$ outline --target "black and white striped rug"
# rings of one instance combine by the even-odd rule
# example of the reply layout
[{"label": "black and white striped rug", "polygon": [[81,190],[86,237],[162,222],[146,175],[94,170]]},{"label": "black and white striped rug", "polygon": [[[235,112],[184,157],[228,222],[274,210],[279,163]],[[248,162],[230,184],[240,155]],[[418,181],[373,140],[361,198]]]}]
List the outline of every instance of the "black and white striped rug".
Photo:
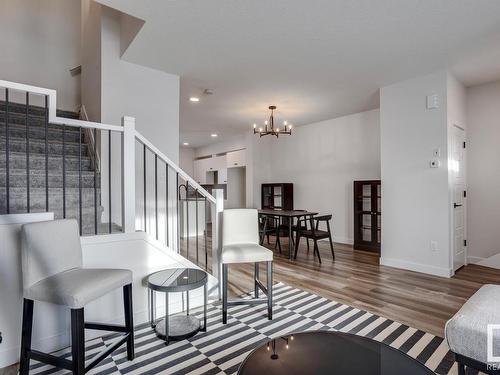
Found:
[{"label": "black and white striped rug", "polygon": [[[272,321],[268,321],[266,316],[267,310],[265,305],[249,306],[236,306],[229,309],[228,325],[222,325],[220,305],[210,305],[208,309],[208,331],[199,333],[190,339],[171,343],[168,347],[159,339],[148,325],[137,326],[135,336],[136,356],[134,361],[127,361],[125,348],[121,347],[89,373],[99,374],[233,374],[250,351],[271,338],[294,332],[313,330],[326,330],[348,332],[381,341],[406,353],[439,374],[457,374],[456,365],[446,343],[442,338],[367,312],[279,283],[274,287],[274,312]],[[117,335],[113,334],[87,342],[87,361],[116,339]],[[33,362],[30,374],[64,374],[68,371],[59,371],[47,365]],[[69,358],[69,350],[64,350],[59,353]]]}]

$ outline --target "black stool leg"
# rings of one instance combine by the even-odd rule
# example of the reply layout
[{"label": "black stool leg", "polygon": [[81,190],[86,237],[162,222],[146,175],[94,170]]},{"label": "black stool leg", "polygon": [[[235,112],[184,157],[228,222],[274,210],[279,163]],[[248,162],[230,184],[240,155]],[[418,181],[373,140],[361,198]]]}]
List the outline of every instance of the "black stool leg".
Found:
[{"label": "black stool leg", "polygon": [[259,263],[257,262],[253,265],[255,266],[254,281],[254,296],[255,298],[259,298],[259,287],[257,281],[258,279],[259,281]]},{"label": "black stool leg", "polygon": [[78,375],[83,375],[85,372],[85,345],[84,322],[84,308],[78,309],[71,309],[71,326],[72,350],[73,374]]},{"label": "black stool leg", "polygon": [[29,362],[30,362],[28,354],[31,349],[32,326],[33,320],[33,314],[34,300],[24,299],[23,304],[22,334],[21,343],[20,364],[19,375],[27,375],[29,372]]},{"label": "black stool leg", "polygon": [[227,310],[228,304],[227,306],[228,280],[228,265],[223,263],[222,268],[222,300],[223,298],[222,304],[223,312],[222,323],[225,324],[227,323]]},{"label": "black stool leg", "polygon": [[272,261],[268,261],[267,264],[267,287],[268,307],[268,319],[272,321],[272,304],[273,296],[272,287],[273,289],[272,282],[272,265],[273,267]]},{"label": "black stool leg", "polygon": [[134,333],[133,314],[132,291],[132,284],[128,284],[123,287],[124,306],[125,320],[125,325],[129,334],[127,341],[127,356],[128,360],[133,360],[135,356],[134,347]]},{"label": "black stool leg", "polygon": [[465,365],[461,363],[457,363],[458,367],[458,375],[466,375],[465,366]]}]

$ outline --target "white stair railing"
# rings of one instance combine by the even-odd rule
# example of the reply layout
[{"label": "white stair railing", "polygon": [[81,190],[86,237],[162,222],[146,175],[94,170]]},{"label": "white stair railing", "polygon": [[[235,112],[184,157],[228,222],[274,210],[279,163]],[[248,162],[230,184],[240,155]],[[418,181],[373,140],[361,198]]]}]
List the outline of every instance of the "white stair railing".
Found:
[{"label": "white stair railing", "polygon": [[[123,116],[121,126],[56,116],[57,98],[55,90],[0,80],[0,96],[4,92],[3,103],[5,150],[5,189],[6,207],[1,213],[14,213],[9,204],[11,200],[10,167],[11,153],[9,143],[10,129],[9,106],[22,104],[26,110],[26,181],[27,201],[24,212],[34,212],[30,203],[30,175],[30,130],[30,111],[35,108],[34,103],[37,99],[45,113],[44,129],[45,137],[36,141],[45,143],[45,208],[40,211],[54,211],[53,198],[50,184],[49,165],[57,162],[49,152],[49,131],[54,130],[53,125],[61,125],[62,154],[57,156],[62,161],[62,212],[59,217],[77,217],[83,235],[85,211],[89,210],[81,203],[87,198],[83,195],[93,191],[93,234],[104,234],[98,224],[101,216],[107,217],[109,229],[106,233],[114,233],[112,226],[118,211],[121,230],[126,233],[144,230],[173,250],[202,265],[219,279],[220,237],[220,218],[223,207],[223,191],[215,191],[215,197],[209,193],[158,148],[136,130],[134,117]],[[77,139],[77,159],[78,169],[70,171],[77,176],[77,186],[69,187],[67,165],[76,160],[68,160],[66,135],[70,131]],[[84,130],[92,134],[94,153],[100,155],[99,162],[91,171],[83,170],[82,165],[86,155],[85,146],[82,142]],[[69,190],[78,192],[78,213],[69,212],[66,195]],[[164,166],[165,174],[163,213],[159,196],[159,170]],[[135,211],[141,205],[135,188],[142,185],[143,204],[141,214]],[[82,182],[84,172],[89,180],[93,172],[93,186],[87,189]],[[122,201],[118,206],[111,195],[119,193]],[[115,180],[118,162],[120,166],[120,182]],[[148,158],[154,160],[154,169],[146,163]],[[199,260],[200,241],[204,258]],[[142,184],[135,183],[142,171]],[[136,151],[139,144],[143,149],[142,155]],[[208,265],[209,249],[213,261]],[[197,218],[191,225],[190,214]],[[121,141],[117,150],[116,144],[117,136]],[[194,256],[191,251],[194,242],[196,243]],[[143,171],[138,162],[142,156]],[[166,227],[162,236],[160,226]],[[199,207],[203,204],[205,208],[202,213]],[[107,194],[107,200],[101,197]],[[100,139],[100,146],[95,140]],[[16,213],[23,209],[18,207]],[[172,179],[175,175],[175,185]]]}]

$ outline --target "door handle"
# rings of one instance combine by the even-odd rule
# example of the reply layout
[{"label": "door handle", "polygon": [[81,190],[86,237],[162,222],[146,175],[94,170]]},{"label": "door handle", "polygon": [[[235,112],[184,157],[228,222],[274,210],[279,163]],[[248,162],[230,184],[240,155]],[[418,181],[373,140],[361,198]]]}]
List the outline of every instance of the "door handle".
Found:
[{"label": "door handle", "polygon": [[461,207],[464,205],[460,204],[454,203],[454,208]]}]

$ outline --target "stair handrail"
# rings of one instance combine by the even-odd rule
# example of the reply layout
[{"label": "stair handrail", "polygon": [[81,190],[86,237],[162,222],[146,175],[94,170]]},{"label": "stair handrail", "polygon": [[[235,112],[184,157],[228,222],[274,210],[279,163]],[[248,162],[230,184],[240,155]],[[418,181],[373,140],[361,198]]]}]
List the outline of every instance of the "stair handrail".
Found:
[{"label": "stair handrail", "polygon": [[[56,110],[57,106],[57,95],[56,90],[4,80],[0,80],[0,87],[26,92],[47,96],[49,104],[48,107],[48,119],[49,123],[64,125],[75,127],[90,128],[94,128],[102,130],[108,130],[120,132],[124,132],[124,127],[120,125],[114,125],[78,119],[73,119],[57,116]],[[135,129],[135,137],[165,162],[181,176],[184,180],[189,181],[189,184],[196,189],[211,202],[215,203],[216,199],[190,176],[155,146],[139,132]]]},{"label": "stair handrail", "polygon": [[169,158],[156,147],[139,132],[135,129],[135,136],[137,140],[143,144],[153,153],[157,155],[162,161],[166,163],[186,181],[189,182],[189,186],[194,189],[198,191],[201,195],[205,196],[211,203],[216,203],[216,198],[200,185],[187,173],[178,166]]},{"label": "stair handrail", "polygon": [[[101,164],[99,152],[96,146],[96,140],[94,136],[94,132],[88,128],[84,128],[84,137],[89,142],[86,142],[88,151],[91,161],[93,168],[96,168],[97,171],[100,172],[100,166]],[[84,104],[82,103],[79,110],[79,115],[80,119],[86,121],[90,121]]]},{"label": "stair handrail", "polygon": [[95,128],[101,130],[107,130],[119,132],[123,132],[123,127],[118,125],[114,125],[68,118],[57,116],[57,97],[56,90],[44,88],[36,86],[18,83],[4,80],[0,80],[0,87],[24,92],[28,92],[41,95],[48,97],[48,122],[54,124],[67,125],[65,126],[88,128]]}]

